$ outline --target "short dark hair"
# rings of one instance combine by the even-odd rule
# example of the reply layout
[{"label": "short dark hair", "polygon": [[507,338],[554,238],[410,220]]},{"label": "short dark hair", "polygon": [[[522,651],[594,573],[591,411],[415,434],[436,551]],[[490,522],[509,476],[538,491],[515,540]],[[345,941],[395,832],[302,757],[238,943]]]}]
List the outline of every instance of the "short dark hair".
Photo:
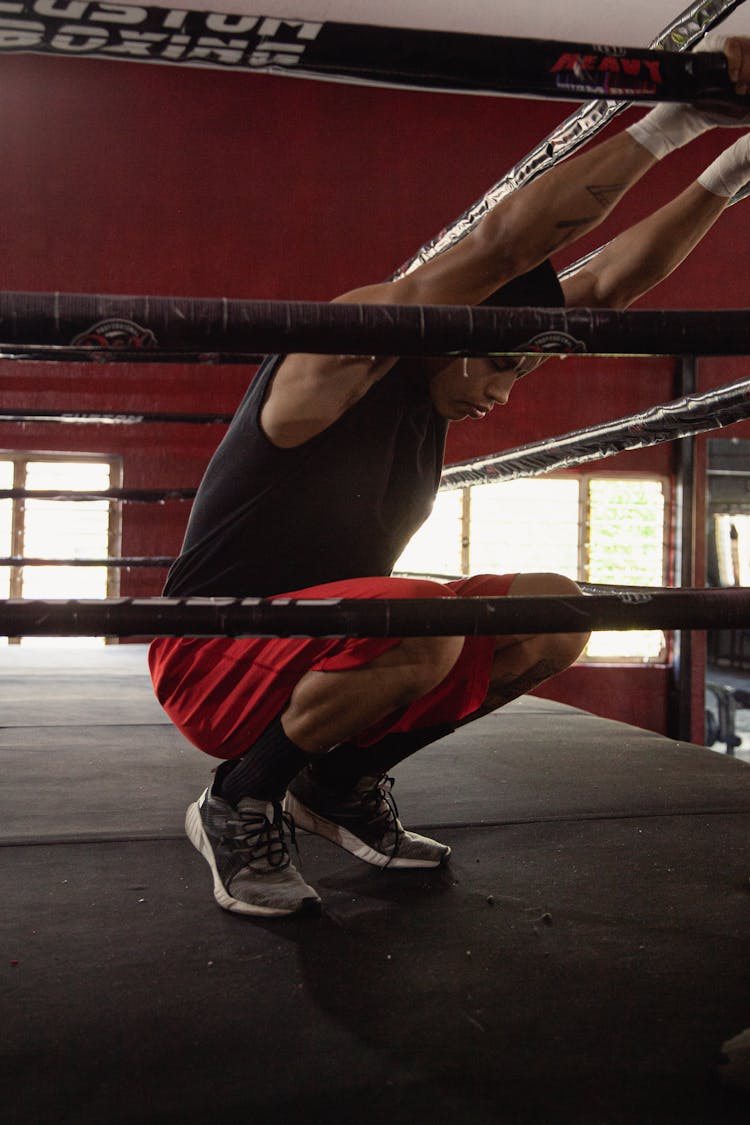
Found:
[{"label": "short dark hair", "polygon": [[557,275],[550,261],[547,259],[533,269],[515,278],[497,290],[481,303],[483,305],[505,307],[533,307],[548,308],[561,307],[565,304],[563,292]]}]

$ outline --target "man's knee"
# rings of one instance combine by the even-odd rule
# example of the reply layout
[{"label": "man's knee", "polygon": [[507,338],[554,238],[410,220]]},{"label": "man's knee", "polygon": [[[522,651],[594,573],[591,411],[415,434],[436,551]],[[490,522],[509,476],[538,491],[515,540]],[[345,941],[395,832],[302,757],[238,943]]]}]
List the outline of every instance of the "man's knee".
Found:
[{"label": "man's knee", "polygon": [[513,580],[509,589],[509,596],[527,596],[546,595],[569,596],[583,596],[579,587],[573,580],[563,575],[552,572],[519,573]]},{"label": "man's knee", "polygon": [[[555,672],[563,670],[571,665],[582,654],[591,633],[584,633],[540,633],[531,639],[530,645],[536,649],[538,658],[551,666]],[[509,588],[509,596],[543,596],[576,597],[583,596],[577,583],[566,576],[551,572],[518,574]]]},{"label": "man's knee", "polygon": [[[401,698],[401,705],[407,705],[429,693],[449,674],[461,653],[464,637],[430,637],[404,638],[396,649],[377,662],[380,666],[395,663],[398,669],[398,688]],[[388,597],[418,599],[455,598],[454,592],[442,583],[427,579],[414,579],[390,578],[381,596]]]}]

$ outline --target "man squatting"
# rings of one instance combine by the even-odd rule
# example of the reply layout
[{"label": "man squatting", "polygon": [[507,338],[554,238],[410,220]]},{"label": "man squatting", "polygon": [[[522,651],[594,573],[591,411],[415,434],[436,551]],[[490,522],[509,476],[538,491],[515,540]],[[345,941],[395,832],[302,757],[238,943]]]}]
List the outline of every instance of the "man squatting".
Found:
[{"label": "man squatting", "polygon": [[[158,638],[148,656],[157,697],[176,726],[196,747],[221,760],[211,785],[187,811],[186,833],[210,865],[216,901],[225,909],[249,915],[275,916],[320,909],[320,898],[291,862],[287,840],[295,825],[328,838],[368,863],[389,868],[434,868],[448,861],[450,847],[403,829],[392,801],[390,772],[397,763],[462,725],[509,702],[575,662],[587,640],[586,634],[487,637],[353,638]],[[542,360],[428,358],[294,354],[267,357],[249,387],[199,486],[182,549],[164,587],[167,596],[400,598],[579,594],[571,579],[551,573],[478,575],[443,584],[389,576],[405,545],[430,512],[439,483],[448,424],[506,405],[515,382]],[[374,303],[626,308],[678,267],[750,178],[750,137],[744,133],[672,201],[614,239],[589,263],[560,284],[548,257],[601,223],[630,188],[664,156],[715,126],[738,126],[748,120],[664,103],[615,136],[564,162],[502,201],[461,241],[405,277],[346,293],[337,300]],[[735,91],[744,95],[750,85],[750,39],[713,39],[710,47],[725,51]]]}]

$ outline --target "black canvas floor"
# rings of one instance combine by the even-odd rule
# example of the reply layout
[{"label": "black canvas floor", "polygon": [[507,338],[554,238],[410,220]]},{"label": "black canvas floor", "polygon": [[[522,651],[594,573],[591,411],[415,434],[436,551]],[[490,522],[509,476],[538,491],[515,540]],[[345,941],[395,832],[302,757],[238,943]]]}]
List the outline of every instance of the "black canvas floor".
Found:
[{"label": "black canvas floor", "polygon": [[304,872],[326,901],[323,917],[260,923],[228,915],[214,906],[207,867],[182,835],[183,808],[207,784],[209,761],[173,732],[150,695],[142,648],[125,646],[94,654],[8,649],[0,653],[0,904],[0,1050],[3,1068],[3,1119],[17,1125],[246,1121],[255,1125],[488,1125],[498,1123],[746,1123],[750,1118],[750,1093],[721,1082],[721,1044],[750,1025],[750,769],[743,762],[530,697],[469,727],[399,767],[395,792],[405,821],[450,842],[455,854],[448,870],[430,873],[376,872],[315,837],[301,837]]}]

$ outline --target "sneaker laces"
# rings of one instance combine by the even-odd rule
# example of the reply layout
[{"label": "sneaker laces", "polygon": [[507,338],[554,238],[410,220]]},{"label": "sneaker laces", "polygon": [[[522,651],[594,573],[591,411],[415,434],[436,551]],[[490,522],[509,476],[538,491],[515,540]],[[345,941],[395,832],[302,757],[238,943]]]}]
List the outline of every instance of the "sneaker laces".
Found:
[{"label": "sneaker laces", "polygon": [[366,783],[357,791],[362,804],[366,810],[371,825],[378,829],[378,822],[382,822],[381,843],[389,830],[393,830],[395,839],[392,851],[385,866],[389,865],[398,854],[404,833],[400,825],[398,808],[392,791],[396,780],[387,774],[375,779],[362,779]]},{"label": "sneaker laces", "polygon": [[264,814],[240,808],[234,810],[235,815],[227,821],[227,828],[231,829],[228,839],[243,858],[247,856],[248,863],[255,859],[263,859],[270,867],[282,870],[290,865],[291,859],[286,840],[285,828],[289,833],[289,838],[299,858],[299,852],[296,839],[295,824],[292,815],[282,810],[281,802],[273,801],[274,816],[272,821]]}]

